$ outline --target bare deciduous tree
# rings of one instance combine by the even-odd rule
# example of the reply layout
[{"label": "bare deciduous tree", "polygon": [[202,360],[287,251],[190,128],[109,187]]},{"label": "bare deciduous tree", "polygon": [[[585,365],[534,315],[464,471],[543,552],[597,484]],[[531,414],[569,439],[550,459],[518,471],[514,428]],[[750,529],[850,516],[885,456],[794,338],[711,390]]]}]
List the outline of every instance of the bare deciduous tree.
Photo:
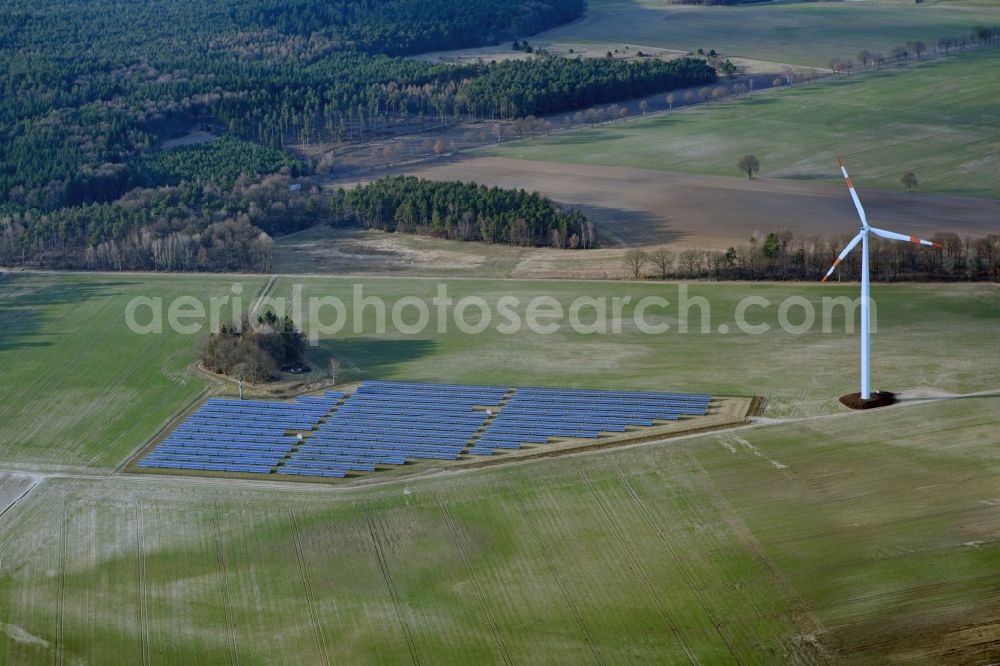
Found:
[{"label": "bare deciduous tree", "polygon": [[623,258],[624,265],[627,268],[633,279],[638,279],[641,277],[643,268],[647,262],[648,256],[643,250],[633,249],[626,252]]}]

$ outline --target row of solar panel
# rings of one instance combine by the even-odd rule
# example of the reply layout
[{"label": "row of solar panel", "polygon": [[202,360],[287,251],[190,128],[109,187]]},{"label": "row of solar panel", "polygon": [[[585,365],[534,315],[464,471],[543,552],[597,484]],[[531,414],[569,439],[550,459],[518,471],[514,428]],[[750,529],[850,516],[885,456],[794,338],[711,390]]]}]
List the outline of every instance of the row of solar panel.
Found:
[{"label": "row of solar panel", "polygon": [[204,403],[203,408],[222,410],[236,410],[275,413],[294,413],[303,415],[322,416],[329,411],[328,403],[299,403],[255,404],[249,401],[211,402]]},{"label": "row of solar panel", "polygon": [[633,417],[624,417],[612,415],[563,414],[550,414],[518,413],[516,414],[501,414],[490,424],[505,423],[519,423],[532,422],[543,423],[560,422],[582,424],[633,426],[637,425],[652,426],[652,420]]},{"label": "row of solar panel", "polygon": [[342,478],[346,477],[346,473],[341,471],[320,471],[312,470],[292,469],[280,468],[276,471],[279,474],[320,477],[325,477]]},{"label": "row of solar panel", "polygon": [[292,451],[291,445],[267,444],[251,444],[240,442],[229,442],[222,440],[213,441],[197,440],[184,440],[171,437],[164,440],[163,444],[169,446],[174,446],[190,448],[213,449],[217,448],[228,449],[234,449],[252,451]]},{"label": "row of solar panel", "polygon": [[710,394],[702,394],[674,392],[608,391],[576,389],[566,389],[531,387],[520,387],[515,390],[514,397],[529,395],[537,396],[546,395],[555,395],[575,398],[588,397],[608,397],[654,399],[673,399],[707,401],[711,399]]},{"label": "row of solar panel", "polygon": [[187,419],[188,423],[207,424],[225,424],[255,426],[259,424],[274,427],[283,427],[288,430],[310,430],[318,423],[320,419],[303,419],[291,417],[272,417],[256,415],[240,416],[197,412]]},{"label": "row of solar panel", "polygon": [[374,472],[376,468],[375,464],[357,463],[323,462],[315,461],[297,460],[293,459],[283,464],[283,468],[290,469],[312,468],[345,471],[357,471]]},{"label": "row of solar panel", "polygon": [[502,397],[508,393],[507,389],[497,388],[484,389],[480,388],[467,388],[461,389],[440,387],[427,385],[413,386],[399,386],[365,383],[358,387],[356,392],[396,394],[429,395],[459,396],[463,397],[471,395],[493,397]]},{"label": "row of solar panel", "polygon": [[[381,446],[373,446],[363,448],[372,453],[376,452],[386,455],[401,455],[407,458],[456,460],[460,453],[451,453],[443,451],[431,451],[402,449],[397,447]],[[345,446],[335,446],[327,447],[302,447],[299,451],[308,452],[324,452],[344,454],[349,454],[357,450],[357,447]]]},{"label": "row of solar panel", "polygon": [[253,443],[261,443],[268,444],[288,441],[288,438],[271,435],[266,436],[252,435],[234,435],[227,432],[221,433],[210,433],[197,432],[175,431],[170,437],[193,440],[211,440],[216,439],[222,434],[227,441]]},{"label": "row of solar panel", "polygon": [[324,427],[328,428],[332,425],[346,422],[367,423],[374,423],[397,422],[422,426],[471,427],[479,428],[486,419],[477,420],[440,418],[432,416],[423,416],[399,417],[392,415],[387,415],[377,411],[372,412],[356,411],[337,415],[330,419]]},{"label": "row of solar panel", "polygon": [[422,392],[370,390],[365,392],[360,389],[351,400],[359,398],[388,400],[389,399],[401,402],[422,402],[440,404],[459,404],[471,406],[476,405],[498,405],[504,396],[476,394],[475,393],[462,395],[456,394]]},{"label": "row of solar panel", "polygon": [[639,418],[662,419],[672,416],[687,415],[703,415],[706,410],[699,408],[674,408],[655,410],[634,410],[630,409],[612,410],[589,409],[583,408],[579,410],[569,410],[546,409],[531,407],[510,407],[502,410],[501,414],[506,416],[515,415],[538,415],[542,416],[559,415],[571,415],[577,417],[592,415],[596,417],[619,416],[630,418]]},{"label": "row of solar panel", "polygon": [[360,452],[356,455],[352,455],[321,453],[313,453],[298,451],[292,457],[292,459],[303,459],[330,460],[344,462],[369,462],[374,464],[393,465],[405,465],[405,460],[403,457],[395,456],[388,456],[372,455]]},{"label": "row of solar panel", "polygon": [[[496,439],[480,439],[473,443],[477,445],[487,446],[494,449],[508,449],[513,450],[521,448],[519,441],[511,441]],[[541,440],[533,443],[547,443],[547,438],[538,438]]]},{"label": "row of solar panel", "polygon": [[296,415],[282,412],[268,413],[246,412],[216,410],[208,408],[202,408],[191,415],[200,418],[231,420],[237,422],[251,422],[260,421],[282,423],[307,423],[313,426],[321,420],[323,416]]},{"label": "row of solar panel", "polygon": [[528,399],[510,400],[503,409],[514,408],[526,408],[556,410],[588,410],[609,411],[650,410],[655,411],[675,409],[699,409],[704,410],[708,408],[708,403],[703,403],[676,401],[667,401],[656,403],[625,403],[617,404],[606,402],[583,399],[568,401],[549,401]]},{"label": "row of solar panel", "polygon": [[209,432],[239,434],[267,436],[271,435],[276,437],[283,436],[286,431],[284,427],[269,427],[265,426],[253,427],[246,427],[235,425],[226,426],[184,422],[174,432]]},{"label": "row of solar panel", "polygon": [[423,388],[433,388],[457,391],[482,390],[509,390],[508,388],[494,385],[458,384],[434,383],[420,383],[384,380],[368,380],[363,385],[370,386],[401,387],[414,388],[418,389]]},{"label": "row of solar panel", "polygon": [[338,432],[362,432],[410,434],[417,437],[444,437],[467,440],[480,430],[480,426],[456,426],[425,424],[411,424],[393,421],[373,423],[365,421],[353,421],[345,420],[336,422],[329,427],[316,431],[320,434]]},{"label": "row of solar panel", "polygon": [[296,408],[304,410],[323,411],[322,405],[311,405],[307,403],[286,402],[264,401],[244,400],[217,398],[209,398],[206,404],[211,405],[227,405],[239,407],[250,408],[291,409]]},{"label": "row of solar panel", "polygon": [[453,437],[446,435],[428,435],[424,436],[414,434],[410,431],[403,430],[395,431],[383,431],[346,429],[337,432],[319,433],[310,438],[310,441],[332,441],[348,439],[367,441],[387,439],[407,443],[431,444],[463,447],[468,444],[470,437]]},{"label": "row of solar panel", "polygon": [[143,467],[169,468],[191,470],[214,471],[269,474],[272,468],[266,466],[252,465],[238,465],[218,464],[177,462],[171,461],[141,460],[138,466]]},{"label": "row of solar panel", "polygon": [[521,399],[508,402],[506,408],[519,408],[523,407],[540,409],[561,410],[595,410],[614,411],[626,409],[647,410],[692,409],[706,410],[708,404],[677,401],[649,402],[631,402],[615,403],[602,401],[596,402],[589,399],[584,399],[573,401],[549,401],[529,399]]},{"label": "row of solar panel", "polygon": [[152,453],[146,456],[146,460],[174,461],[183,462],[203,462],[215,464],[242,464],[276,466],[281,459],[280,457],[259,457],[237,456],[212,456],[180,454],[179,453]]},{"label": "row of solar panel", "polygon": [[457,443],[453,442],[439,442],[431,440],[412,439],[388,437],[371,437],[365,438],[346,435],[342,437],[311,439],[305,441],[304,446],[353,446],[358,448],[383,446],[404,447],[434,451],[439,450],[459,452],[468,446],[466,442]]},{"label": "row of solar panel", "polygon": [[341,418],[352,416],[376,416],[380,418],[393,418],[399,420],[409,420],[413,419],[430,420],[442,423],[481,423],[487,419],[489,415],[483,412],[459,412],[437,411],[430,408],[425,408],[409,410],[364,406],[358,406],[344,407],[337,411],[327,422],[333,422]]},{"label": "row of solar panel", "polygon": [[465,412],[472,411],[473,406],[481,404],[475,401],[468,401],[456,399],[441,399],[437,398],[431,399],[416,396],[408,397],[360,395],[356,395],[347,401],[346,405],[355,406],[360,404],[378,406],[396,407],[405,406],[414,406],[430,408],[436,411],[446,411]]}]

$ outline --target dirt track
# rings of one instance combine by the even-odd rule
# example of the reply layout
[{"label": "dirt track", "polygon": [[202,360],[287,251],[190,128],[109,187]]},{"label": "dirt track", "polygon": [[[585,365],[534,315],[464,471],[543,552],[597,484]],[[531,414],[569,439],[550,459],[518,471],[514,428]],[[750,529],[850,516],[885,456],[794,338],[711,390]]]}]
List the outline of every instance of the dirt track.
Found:
[{"label": "dirt track", "polygon": [[[679,246],[723,248],[746,241],[754,231],[791,230],[797,235],[831,237],[855,232],[859,222],[845,187],[766,178],[750,182],[740,178],[675,174],[632,168],[583,166],[503,158],[458,156],[393,170],[373,172],[372,179],[389,173],[405,173],[438,180],[459,179],[483,184],[536,190],[560,202],[578,207],[599,225],[604,245],[673,243]],[[1000,200],[866,190],[862,183],[859,191],[871,224],[922,237],[945,231],[974,236],[1000,232]]]}]

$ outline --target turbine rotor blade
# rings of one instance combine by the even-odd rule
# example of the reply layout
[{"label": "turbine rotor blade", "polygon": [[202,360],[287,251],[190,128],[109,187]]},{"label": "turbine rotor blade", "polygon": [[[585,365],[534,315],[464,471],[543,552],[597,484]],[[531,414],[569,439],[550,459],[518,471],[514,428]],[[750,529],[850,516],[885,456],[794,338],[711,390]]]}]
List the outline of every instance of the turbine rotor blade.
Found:
[{"label": "turbine rotor blade", "polygon": [[939,243],[889,231],[872,227],[869,227],[870,231],[877,236],[888,239],[896,240],[940,248],[944,247]]},{"label": "turbine rotor blade", "polygon": [[838,163],[853,201],[860,217],[863,227],[867,228],[868,226],[866,215],[863,207],[854,187],[853,182],[849,176],[842,160],[838,158]]},{"label": "turbine rotor blade", "polygon": [[855,236],[838,256],[829,270],[821,280],[821,282],[826,282],[842,261],[861,241],[865,232],[863,229],[859,234]]}]

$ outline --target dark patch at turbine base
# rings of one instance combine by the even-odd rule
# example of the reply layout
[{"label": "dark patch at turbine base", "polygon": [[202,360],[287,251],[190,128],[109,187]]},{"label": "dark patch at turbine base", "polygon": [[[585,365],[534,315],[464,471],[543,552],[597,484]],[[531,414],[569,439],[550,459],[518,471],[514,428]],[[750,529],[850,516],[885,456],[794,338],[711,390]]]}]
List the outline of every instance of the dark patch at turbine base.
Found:
[{"label": "dark patch at turbine base", "polygon": [[891,405],[896,402],[895,394],[891,392],[881,391],[877,392],[873,392],[872,397],[866,400],[862,399],[860,392],[852,393],[841,396],[838,400],[845,406],[852,409],[869,409]]}]

